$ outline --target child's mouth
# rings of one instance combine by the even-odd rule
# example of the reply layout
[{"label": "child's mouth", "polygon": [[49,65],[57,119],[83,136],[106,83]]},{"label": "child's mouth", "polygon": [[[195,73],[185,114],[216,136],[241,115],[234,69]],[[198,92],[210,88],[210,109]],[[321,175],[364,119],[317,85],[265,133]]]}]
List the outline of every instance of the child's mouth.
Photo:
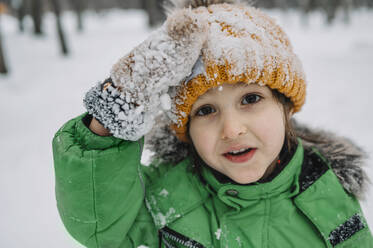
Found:
[{"label": "child's mouth", "polygon": [[224,157],[230,161],[236,163],[240,163],[245,162],[251,159],[256,151],[258,149],[254,148],[249,148],[245,149],[240,149],[242,150],[228,152],[223,154]]}]

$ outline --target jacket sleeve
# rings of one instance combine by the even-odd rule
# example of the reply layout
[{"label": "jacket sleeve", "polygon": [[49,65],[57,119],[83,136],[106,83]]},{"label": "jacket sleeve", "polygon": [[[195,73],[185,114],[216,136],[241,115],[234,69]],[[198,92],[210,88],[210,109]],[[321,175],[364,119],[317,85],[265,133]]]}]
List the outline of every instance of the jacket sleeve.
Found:
[{"label": "jacket sleeve", "polygon": [[[141,241],[132,239],[130,234],[137,236],[138,231],[144,227],[150,232],[149,227],[153,226],[150,216],[144,206],[144,181],[139,175],[141,152],[143,140],[132,142],[110,137],[101,137],[91,132],[82,121],[84,114],[66,123],[56,134],[53,140],[53,149],[56,183],[55,187],[58,211],[66,228],[71,235],[82,244],[89,248],[108,247],[131,247]],[[151,244],[153,238],[149,236],[144,238]]]}]

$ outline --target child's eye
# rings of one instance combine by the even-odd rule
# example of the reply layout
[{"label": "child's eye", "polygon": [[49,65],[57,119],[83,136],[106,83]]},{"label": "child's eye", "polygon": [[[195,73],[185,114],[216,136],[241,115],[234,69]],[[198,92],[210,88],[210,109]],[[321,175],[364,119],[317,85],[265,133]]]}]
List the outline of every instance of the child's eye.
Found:
[{"label": "child's eye", "polygon": [[262,97],[256,94],[250,94],[252,93],[245,95],[242,100],[241,103],[241,104],[245,105],[250,104],[254,104],[260,101]]},{"label": "child's eye", "polygon": [[195,115],[198,116],[203,116],[208,115],[217,111],[212,107],[210,106],[204,106],[202,107],[195,112]]}]

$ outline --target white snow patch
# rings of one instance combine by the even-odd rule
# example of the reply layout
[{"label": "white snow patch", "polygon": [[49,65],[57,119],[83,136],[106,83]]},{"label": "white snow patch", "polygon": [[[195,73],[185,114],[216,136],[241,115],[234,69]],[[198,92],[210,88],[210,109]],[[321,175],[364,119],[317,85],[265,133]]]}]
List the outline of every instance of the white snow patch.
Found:
[{"label": "white snow patch", "polygon": [[169,193],[166,189],[162,189],[162,191],[158,194],[164,197],[167,197]]},{"label": "white snow patch", "polygon": [[[160,212],[156,214],[157,219],[161,226],[165,226],[166,225],[169,218],[176,213],[175,209],[174,208],[170,208],[166,214],[165,215]],[[180,215],[174,215],[177,217]]]},{"label": "white snow patch", "polygon": [[161,105],[163,110],[170,110],[171,108],[171,100],[170,96],[166,93],[164,94],[160,97]]},{"label": "white snow patch", "polygon": [[238,235],[235,240],[236,240],[240,248],[241,246],[242,248],[242,243],[240,238]]},{"label": "white snow patch", "polygon": [[157,217],[157,219],[161,226],[167,225],[166,224],[166,215],[165,217],[162,213],[158,213],[156,217]]},{"label": "white snow patch", "polygon": [[215,232],[216,239],[219,240],[220,240],[222,229],[220,228],[216,230],[218,231]]}]

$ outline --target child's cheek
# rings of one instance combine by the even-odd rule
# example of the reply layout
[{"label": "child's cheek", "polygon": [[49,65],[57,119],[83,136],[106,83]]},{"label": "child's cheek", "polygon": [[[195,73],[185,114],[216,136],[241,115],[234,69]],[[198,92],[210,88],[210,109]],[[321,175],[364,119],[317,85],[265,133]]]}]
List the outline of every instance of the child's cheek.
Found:
[{"label": "child's cheek", "polygon": [[211,158],[214,153],[214,149],[215,145],[214,144],[216,140],[216,133],[215,133],[213,128],[206,128],[206,125],[202,126],[197,124],[198,125],[193,125],[193,123],[191,123],[190,134],[191,137],[194,145],[198,153],[205,161],[207,160],[211,160]]},{"label": "child's cheek", "polygon": [[256,126],[256,133],[261,137],[261,141],[266,144],[266,146],[270,149],[278,150],[282,147],[285,136],[285,128],[283,114],[281,110],[277,108],[273,108],[267,110],[258,120],[259,122]]}]

